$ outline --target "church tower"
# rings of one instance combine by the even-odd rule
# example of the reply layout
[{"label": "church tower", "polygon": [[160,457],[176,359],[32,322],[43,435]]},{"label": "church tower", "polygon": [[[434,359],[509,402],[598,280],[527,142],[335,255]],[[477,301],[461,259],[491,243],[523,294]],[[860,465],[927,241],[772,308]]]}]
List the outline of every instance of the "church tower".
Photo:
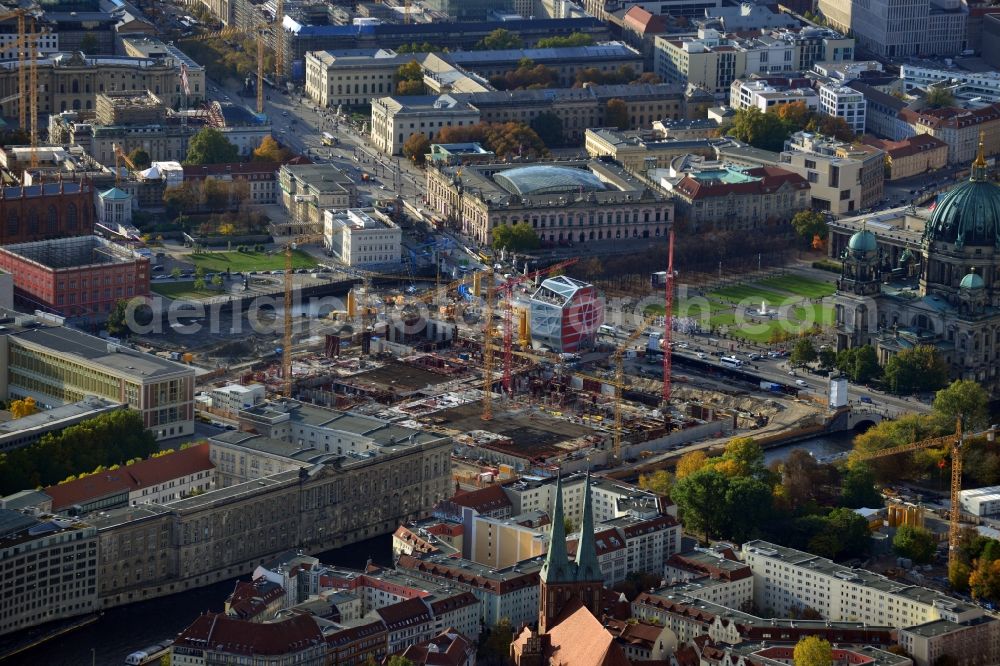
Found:
[{"label": "church tower", "polygon": [[585,482],[583,514],[581,525],[581,535],[574,561],[569,561],[566,544],[561,478],[557,479],[552,517],[549,549],[540,573],[540,600],[538,634],[546,634],[571,599],[577,599],[587,607],[594,616],[599,618],[603,591],[603,582],[594,541],[594,530],[591,501],[589,472]]}]

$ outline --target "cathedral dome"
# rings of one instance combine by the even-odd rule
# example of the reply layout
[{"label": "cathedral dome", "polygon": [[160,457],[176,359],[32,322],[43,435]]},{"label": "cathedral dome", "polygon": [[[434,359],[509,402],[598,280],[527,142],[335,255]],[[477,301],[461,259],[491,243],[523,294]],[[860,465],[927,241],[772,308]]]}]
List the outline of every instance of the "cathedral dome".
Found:
[{"label": "cathedral dome", "polygon": [[960,283],[960,289],[981,289],[985,288],[985,280],[973,270],[973,271],[963,277]]},{"label": "cathedral dome", "polygon": [[987,180],[987,167],[983,153],[983,146],[980,142],[980,152],[972,166],[970,179],[949,191],[937,205],[925,228],[924,240],[955,244],[960,248],[966,246],[981,247],[994,246],[1000,249],[1000,186]]},{"label": "cathedral dome", "polygon": [[855,253],[875,253],[877,250],[877,239],[873,233],[864,228],[852,235],[848,243],[848,249]]}]

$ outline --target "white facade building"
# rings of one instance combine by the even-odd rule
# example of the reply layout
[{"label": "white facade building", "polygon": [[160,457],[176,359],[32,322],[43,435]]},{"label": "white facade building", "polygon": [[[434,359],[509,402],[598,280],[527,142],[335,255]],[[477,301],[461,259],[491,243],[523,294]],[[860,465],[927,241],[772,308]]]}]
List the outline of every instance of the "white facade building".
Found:
[{"label": "white facade building", "polygon": [[212,408],[224,412],[226,416],[237,417],[240,409],[248,409],[262,402],[265,398],[265,387],[260,384],[243,385],[231,384],[223,387],[213,389],[210,394]]},{"label": "white facade building", "polygon": [[967,98],[977,97],[986,102],[993,103],[1000,102],[1000,72],[991,70],[979,72],[974,72],[958,69],[933,68],[907,64],[903,64],[900,70],[900,76],[905,90],[909,92],[917,88],[925,88],[932,85],[943,83],[949,86],[959,86],[956,91],[956,96]]},{"label": "white facade building", "polygon": [[449,95],[431,96],[383,97],[372,100],[371,131],[372,141],[376,148],[389,155],[400,154],[405,143],[411,135],[423,133],[433,144],[443,127],[476,125],[480,120],[480,112],[466,102],[461,102]]},{"label": "white facade building", "polygon": [[352,267],[367,266],[382,266],[400,264],[402,248],[402,229],[385,216],[374,209],[351,209],[343,211],[324,210],[323,227],[326,248],[338,259],[345,264]]},{"label": "white facade building", "polygon": [[769,84],[767,80],[761,79],[737,79],[731,83],[729,105],[735,109],[744,109],[753,107],[765,112],[774,107],[795,102],[803,102],[808,110],[815,111],[819,110],[820,100],[815,91],[808,87],[785,88]]},{"label": "white facade building", "polygon": [[863,94],[849,87],[823,84],[819,88],[820,111],[827,115],[843,118],[856,134],[863,134],[865,130],[867,103]]},{"label": "white facade building", "polygon": [[976,516],[982,517],[995,515],[1000,513],[1000,486],[993,486],[981,488],[962,490],[960,496],[960,503],[962,510]]}]

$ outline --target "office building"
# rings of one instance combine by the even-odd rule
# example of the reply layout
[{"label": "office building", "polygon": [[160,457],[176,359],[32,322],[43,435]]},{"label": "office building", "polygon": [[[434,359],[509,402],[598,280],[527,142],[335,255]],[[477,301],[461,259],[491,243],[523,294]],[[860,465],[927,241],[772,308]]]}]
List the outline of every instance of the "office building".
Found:
[{"label": "office building", "polygon": [[68,427],[97,416],[124,408],[120,403],[95,396],[88,396],[80,401],[59,406],[20,418],[0,423],[0,452],[13,450],[34,444],[47,433],[57,433]]},{"label": "office building", "polygon": [[902,58],[916,56],[939,56],[956,55],[966,48],[966,25],[969,11],[965,5],[954,0],[876,0],[872,2],[857,0],[819,0],[817,8],[829,24],[836,29],[854,35],[859,46],[881,58]]},{"label": "office building", "polygon": [[97,537],[95,527],[78,520],[50,517],[39,519],[8,509],[0,509],[0,560],[3,564],[4,575],[0,581],[0,635],[53,621],[96,612],[99,608],[97,584]]},{"label": "office building", "polygon": [[74,480],[47,487],[44,492],[52,499],[52,511],[63,513],[69,512],[82,515],[97,511],[141,504],[163,504],[196,493],[206,492],[214,486],[214,467],[209,458],[209,444],[202,443],[160,456],[89,475],[85,474]]},{"label": "office building", "polygon": [[483,244],[491,243],[495,227],[528,222],[544,244],[610,242],[619,239],[664,237],[673,218],[673,203],[615,164],[597,160],[569,160],[550,163],[541,162],[526,166],[507,163],[434,168],[427,170],[427,206],[433,213]]},{"label": "office building", "polygon": [[708,28],[700,28],[696,37],[657,36],[654,71],[664,82],[692,84],[722,98],[730,94],[730,86],[735,79],[756,75],[777,75],[808,70],[817,62],[831,62],[850,61],[854,59],[854,40],[828,29],[804,28],[798,31],[776,30],[749,38]]},{"label": "office building", "polygon": [[239,384],[232,384],[212,389],[209,393],[212,408],[215,412],[231,418],[237,417],[240,410],[249,409],[265,400],[265,387],[261,384],[254,384],[245,385]]},{"label": "office building", "polygon": [[7,400],[32,396],[41,406],[56,406],[80,401],[91,395],[125,404],[142,414],[143,424],[161,440],[194,433],[193,402],[194,369],[153,355],[136,351],[52,322],[46,318],[5,312],[0,348],[6,359],[6,369],[0,376],[0,398]]},{"label": "office building", "polygon": [[947,68],[906,63],[900,67],[900,77],[905,92],[909,93],[927,89],[933,86],[944,84],[957,99],[975,99],[992,104],[1000,101],[1000,73],[993,71],[975,72],[954,67]]},{"label": "office building", "polygon": [[780,167],[803,175],[810,185],[811,207],[815,210],[826,210],[838,215],[871,207],[883,199],[885,163],[884,152],[877,148],[863,144],[851,144],[808,132],[796,132],[786,142],[785,150],[780,154]]},{"label": "office building", "polygon": [[677,216],[690,232],[747,230],[760,229],[788,223],[797,212],[808,209],[811,205],[810,184],[805,178],[797,173],[777,167],[746,168],[690,156],[676,158],[669,169],[650,171],[650,176],[659,176],[658,184],[674,195]]},{"label": "office building", "polygon": [[731,83],[729,93],[729,106],[736,109],[756,108],[762,112],[787,104],[801,102],[809,111],[817,111],[820,107],[819,95],[810,87],[808,79],[801,79],[778,77],[736,79]]},{"label": "office building", "polygon": [[326,210],[323,217],[323,232],[325,245],[332,255],[346,265],[357,267],[398,267],[402,259],[402,229],[387,216],[374,208],[368,209],[350,209],[342,211]]}]

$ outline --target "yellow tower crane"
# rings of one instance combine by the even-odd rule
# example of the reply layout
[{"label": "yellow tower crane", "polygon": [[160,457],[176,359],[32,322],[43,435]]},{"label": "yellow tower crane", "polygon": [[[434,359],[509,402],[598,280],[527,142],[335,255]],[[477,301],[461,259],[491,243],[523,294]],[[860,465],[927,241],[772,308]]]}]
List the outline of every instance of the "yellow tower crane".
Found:
[{"label": "yellow tower crane", "polygon": [[609,380],[580,373],[573,375],[581,378],[599,382],[610,385],[615,388],[614,399],[613,448],[613,454],[616,461],[621,460],[621,449],[623,433],[623,392],[627,385],[625,377],[624,364],[625,354],[632,345],[659,316],[650,314],[622,344],[617,347],[611,358],[614,368],[614,378]]},{"label": "yellow tower crane", "polygon": [[113,144],[113,150],[115,157],[115,183],[117,186],[120,182],[120,161],[124,162],[132,175],[139,170],[130,158],[125,153],[119,144]]},{"label": "yellow tower crane", "polygon": [[[267,30],[271,28],[271,24],[259,24],[259,25],[247,28],[231,27],[224,28],[216,32],[199,34],[186,37],[180,37],[181,41],[206,41],[251,35],[256,35],[257,55],[257,82],[256,109],[258,114],[264,113],[264,70],[265,36]],[[282,51],[279,47],[276,51],[276,72],[280,72],[283,65],[283,58],[280,64],[278,56]],[[280,34],[276,37],[280,40]]]},{"label": "yellow tower crane", "polygon": [[962,417],[958,417],[955,434],[939,437],[926,439],[866,454],[852,454],[851,460],[858,461],[872,460],[931,448],[946,447],[950,449],[952,465],[950,494],[951,508],[949,514],[949,569],[955,562],[959,552],[961,525],[961,515],[960,496],[962,485],[963,456],[967,447],[967,439],[985,437],[991,443],[996,441],[997,426],[993,425],[989,429],[976,433],[968,434],[963,431]]},{"label": "yellow tower crane", "polygon": [[489,268],[486,272],[487,276],[486,294],[483,306],[484,327],[483,332],[483,379],[482,420],[489,421],[493,419],[492,406],[492,391],[494,380],[493,374],[495,355],[493,340],[494,334],[493,311],[493,304],[496,292],[495,278],[493,269]]},{"label": "yellow tower crane", "polygon": [[[18,93],[0,99],[0,104],[18,99],[19,126],[22,131],[29,131],[31,148],[30,157],[30,164],[33,169],[38,166],[37,148],[38,142],[38,82],[37,73],[38,41],[43,33],[36,32],[35,19],[24,8],[0,15],[0,22],[16,15],[18,24],[18,39],[2,46],[0,50],[5,51],[18,50]],[[27,21],[30,17],[30,29]]]}]

